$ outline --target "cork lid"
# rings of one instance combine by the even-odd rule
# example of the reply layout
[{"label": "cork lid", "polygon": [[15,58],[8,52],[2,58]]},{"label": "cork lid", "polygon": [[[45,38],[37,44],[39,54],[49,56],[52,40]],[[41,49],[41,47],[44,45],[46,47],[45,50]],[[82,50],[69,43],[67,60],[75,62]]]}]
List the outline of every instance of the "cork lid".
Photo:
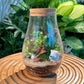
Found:
[{"label": "cork lid", "polygon": [[34,9],[30,9],[30,15],[33,16],[52,16],[56,14],[56,9],[54,8],[32,8]]}]

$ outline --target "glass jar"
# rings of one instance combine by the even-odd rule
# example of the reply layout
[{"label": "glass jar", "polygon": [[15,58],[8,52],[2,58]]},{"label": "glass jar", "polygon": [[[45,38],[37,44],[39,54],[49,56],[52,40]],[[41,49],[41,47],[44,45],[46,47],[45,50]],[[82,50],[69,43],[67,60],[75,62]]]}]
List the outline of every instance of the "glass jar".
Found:
[{"label": "glass jar", "polygon": [[24,41],[23,48],[22,53],[23,51],[23,57],[24,63],[26,66],[28,73],[33,75],[36,76],[46,76],[51,75],[51,74],[56,72],[60,65],[61,65],[63,56],[63,47],[62,42],[59,31],[57,24],[56,13],[56,9],[52,8],[53,9],[47,8],[37,8],[33,9],[30,9],[30,14],[28,28],[26,34],[25,40]]}]

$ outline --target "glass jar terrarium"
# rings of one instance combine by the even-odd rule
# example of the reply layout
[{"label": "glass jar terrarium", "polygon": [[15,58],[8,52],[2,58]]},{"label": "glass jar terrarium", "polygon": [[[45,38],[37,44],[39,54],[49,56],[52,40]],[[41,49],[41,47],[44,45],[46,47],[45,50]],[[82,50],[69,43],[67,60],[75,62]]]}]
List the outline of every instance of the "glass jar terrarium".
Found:
[{"label": "glass jar terrarium", "polygon": [[23,55],[24,64],[26,65],[27,71],[28,71],[30,75],[31,74],[35,76],[46,76],[51,75],[51,74],[56,72],[60,65],[61,65],[63,56],[63,48],[61,39],[58,28],[57,24],[56,13],[56,9],[42,8],[37,8],[35,9],[30,9],[30,15],[28,27],[26,35],[23,46],[23,51],[22,49]]}]

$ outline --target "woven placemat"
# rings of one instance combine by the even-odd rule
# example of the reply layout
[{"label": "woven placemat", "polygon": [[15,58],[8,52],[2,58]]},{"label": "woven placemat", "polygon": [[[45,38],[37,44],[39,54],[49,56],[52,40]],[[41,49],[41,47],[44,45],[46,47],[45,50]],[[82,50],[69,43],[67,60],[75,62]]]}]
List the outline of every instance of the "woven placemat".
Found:
[{"label": "woven placemat", "polygon": [[[5,57],[1,59],[0,60],[0,84],[40,84],[43,79],[34,77],[29,75],[28,73],[27,75],[27,72],[25,68],[25,64],[24,66],[22,58],[22,53],[19,53],[15,54]],[[84,60],[81,59],[75,56],[70,55],[66,54],[64,54],[64,59],[63,63],[58,70],[57,75],[57,83],[55,84],[84,84]],[[54,79],[50,79],[48,80],[53,80],[54,82]],[[40,83],[37,83],[37,82],[41,82]],[[45,79],[44,81],[46,81]],[[34,82],[36,81],[36,83]],[[47,84],[46,82],[45,84]]]}]

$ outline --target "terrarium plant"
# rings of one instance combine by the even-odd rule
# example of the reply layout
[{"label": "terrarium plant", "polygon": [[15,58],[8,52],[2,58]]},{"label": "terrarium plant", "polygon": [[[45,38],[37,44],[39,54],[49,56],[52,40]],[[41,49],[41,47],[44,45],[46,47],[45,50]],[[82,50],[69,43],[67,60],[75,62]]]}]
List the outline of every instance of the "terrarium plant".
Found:
[{"label": "terrarium plant", "polygon": [[[58,49],[58,51],[60,51],[60,49],[59,48],[55,48],[55,43],[54,42],[52,46],[53,46],[53,48],[48,45],[48,39],[49,39],[49,35],[46,35],[44,36],[44,34],[42,32],[38,32],[38,38],[35,39],[35,38],[32,38],[31,41],[36,40],[33,42],[33,45],[34,46],[33,49],[30,49],[30,50],[28,48],[30,44],[30,41],[29,40],[26,42],[26,45],[27,47],[25,48],[25,56],[26,56],[32,59],[34,59],[34,61],[43,61],[43,60],[51,60],[50,52],[53,52],[54,51],[55,52],[54,50],[57,50]],[[36,32],[34,31],[30,36],[34,37],[34,36],[36,36]],[[58,52],[56,53],[58,55],[57,59],[55,59],[54,61],[59,60],[60,57]],[[54,58],[53,56],[52,58]],[[32,42],[31,43],[32,43]],[[53,49],[53,50],[52,49]]]}]

